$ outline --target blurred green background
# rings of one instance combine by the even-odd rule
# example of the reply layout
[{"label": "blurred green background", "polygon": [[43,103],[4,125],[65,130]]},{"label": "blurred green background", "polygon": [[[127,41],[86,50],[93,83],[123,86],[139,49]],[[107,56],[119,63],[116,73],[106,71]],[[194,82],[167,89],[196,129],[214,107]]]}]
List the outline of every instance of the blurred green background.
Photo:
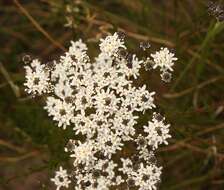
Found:
[{"label": "blurred green background", "polygon": [[[171,83],[167,84],[160,82],[159,73],[155,73],[142,71],[138,84],[145,83],[158,93],[156,101],[161,111],[172,125],[171,132],[173,137],[168,146],[161,147],[157,152],[158,163],[164,167],[161,184],[158,189],[165,190],[224,190],[224,70],[224,22],[218,22],[216,18],[208,13],[206,0],[79,0],[0,0],[0,133],[0,190],[18,190],[55,189],[49,179],[54,174],[54,170],[61,164],[68,165],[68,156],[63,153],[63,148],[72,134],[71,130],[64,131],[56,127],[43,109],[44,100],[40,98],[31,99],[24,91],[24,75],[23,64],[21,60],[24,54],[29,54],[46,62],[58,58],[60,54],[64,52],[70,41],[82,38],[89,45],[89,54],[93,56],[99,52],[97,48],[99,38],[104,37],[107,33],[117,31],[124,31],[126,35],[127,45],[133,52],[142,54],[138,44],[143,41],[149,41],[152,47],[150,51],[156,50],[162,47],[167,47],[175,52],[178,59]],[[223,4],[223,1],[213,1]]]}]

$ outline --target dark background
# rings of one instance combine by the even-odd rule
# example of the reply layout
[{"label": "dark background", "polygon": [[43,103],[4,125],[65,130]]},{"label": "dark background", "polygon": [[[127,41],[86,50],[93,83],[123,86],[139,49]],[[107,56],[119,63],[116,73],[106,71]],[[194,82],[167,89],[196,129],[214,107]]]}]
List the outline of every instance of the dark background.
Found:
[{"label": "dark background", "polygon": [[[135,53],[141,53],[138,44],[142,41],[149,41],[152,47],[150,51],[156,50],[162,47],[167,47],[175,52],[178,59],[171,83],[167,84],[160,82],[159,73],[146,72],[142,71],[139,83],[145,83],[158,93],[156,102],[161,111],[172,125],[171,130],[172,138],[167,146],[160,148],[157,152],[158,163],[164,167],[161,183],[159,189],[170,190],[224,190],[224,79],[224,22],[218,22],[216,17],[209,14],[206,0],[89,0],[84,1],[42,0],[1,0],[0,5],[0,129],[0,190],[19,190],[54,189],[49,179],[60,164],[68,166],[68,157],[63,152],[63,147],[72,135],[71,129],[64,131],[56,127],[43,109],[44,99],[38,98],[33,99],[24,92],[24,65],[21,60],[24,54],[30,54],[33,58],[37,57],[46,62],[56,58],[68,48],[69,41],[81,38],[88,43],[90,55],[95,55],[99,52],[98,48],[98,38],[105,36],[109,32],[122,31],[126,33],[127,46]],[[73,22],[70,26],[65,28],[66,18]],[[68,6],[73,7],[71,12],[66,7]],[[213,1],[223,4],[223,1]]]}]

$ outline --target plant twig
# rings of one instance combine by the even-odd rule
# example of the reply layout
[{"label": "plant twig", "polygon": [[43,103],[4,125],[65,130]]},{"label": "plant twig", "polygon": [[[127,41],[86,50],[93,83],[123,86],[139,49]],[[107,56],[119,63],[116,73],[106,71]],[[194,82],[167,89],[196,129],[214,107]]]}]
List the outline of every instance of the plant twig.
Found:
[{"label": "plant twig", "polygon": [[210,178],[211,175],[210,174],[206,174],[206,175],[195,178],[190,179],[186,180],[181,183],[175,185],[171,187],[168,187],[167,190],[173,190],[182,189],[186,189],[187,185],[188,186],[192,187],[193,184],[196,184],[206,180],[209,178]]},{"label": "plant twig", "polygon": [[26,159],[30,157],[33,157],[39,154],[39,151],[35,151],[37,150],[30,152],[21,156],[13,157],[0,157],[0,162],[16,162]]},{"label": "plant twig", "polygon": [[163,97],[171,99],[169,98],[177,98],[181,97],[190,93],[196,89],[201,89],[208,85],[209,85],[218,81],[222,79],[224,79],[224,77],[222,76],[218,76],[203,82],[200,84],[194,87],[191,87],[180,92],[170,93],[164,94]]},{"label": "plant twig", "polygon": [[28,176],[37,172],[39,172],[47,168],[47,166],[45,165],[43,166],[42,166],[38,168],[33,169],[29,172],[27,172],[24,174],[18,174],[6,180],[6,183],[8,183],[16,179],[22,178]]},{"label": "plant twig", "polygon": [[58,42],[51,37],[49,33],[44,30],[39,24],[29,13],[19,2],[18,0],[15,0],[13,1],[15,4],[20,10],[30,21],[36,28],[39,31],[53,44],[57,47],[64,51],[66,51],[66,48],[64,47]]},{"label": "plant twig", "polygon": [[0,88],[2,88],[8,85],[9,84],[5,82],[5,83],[0,84]]},{"label": "plant twig", "polygon": [[217,130],[222,129],[224,128],[224,123],[222,123],[216,126],[210,127],[202,131],[197,132],[197,133],[190,137],[188,137],[182,140],[178,141],[174,144],[167,147],[162,148],[157,151],[159,152],[170,151],[178,149],[182,143],[184,143],[196,137],[207,134],[208,133],[210,133]]},{"label": "plant twig", "polygon": [[155,37],[138,34],[133,32],[125,31],[125,32],[128,36],[138,40],[146,41],[150,41],[156,43],[164,45],[168,47],[172,47],[171,48],[175,47],[175,44],[173,42],[163,39]]},{"label": "plant twig", "polygon": [[20,96],[20,94],[19,87],[15,84],[14,83],[6,69],[4,67],[2,63],[0,61],[0,71],[7,81],[14,93],[17,98],[21,97]]},{"label": "plant twig", "polygon": [[[55,50],[56,46],[55,48],[54,44],[51,44],[44,52],[43,50],[42,56],[44,56],[48,55]],[[59,38],[58,41],[61,43],[65,41],[69,38],[71,37],[71,33],[67,32],[69,33],[66,33]]]},{"label": "plant twig", "polygon": [[[221,73],[224,73],[224,69],[220,66],[216,64],[208,59],[205,59],[205,63],[210,66],[212,67]],[[202,59],[202,56],[200,54],[196,52],[191,49],[187,49],[187,52],[190,56],[194,56],[198,58],[196,59]]]},{"label": "plant twig", "polygon": [[[180,146],[185,147],[193,151],[198,152],[204,154],[210,154],[212,153],[208,151],[193,145],[188,143],[183,143],[185,142],[181,143],[180,142]],[[218,157],[219,159],[224,160],[224,155],[219,153],[216,153],[214,156]]]},{"label": "plant twig", "polygon": [[23,153],[25,150],[22,148],[16,146],[12,144],[1,139],[0,140],[0,145],[4,146],[11,149],[16,151],[20,153]]},{"label": "plant twig", "polygon": [[[215,36],[219,34],[224,28],[224,24],[222,23],[217,22],[214,26],[213,23],[211,23],[210,28],[207,33],[207,34],[199,48],[198,53],[202,53],[208,45],[210,43],[214,40]],[[198,57],[196,56],[198,54],[195,54],[195,56],[192,57],[190,61],[186,66],[183,71],[177,79],[173,86],[172,86],[171,90],[172,92],[184,77],[185,75],[191,67],[194,64]]]},{"label": "plant twig", "polygon": [[[114,20],[115,20],[120,23],[126,24],[131,27],[133,28],[137,28],[144,33],[148,35],[146,35],[138,34],[133,32],[127,31],[123,29],[119,28],[124,31],[125,31],[126,34],[131,37],[135,39],[146,41],[150,41],[161,44],[168,46],[173,48],[175,45],[173,42],[163,39],[155,37],[150,37],[151,35],[148,30],[148,29],[135,23],[130,20],[127,19],[123,17],[119,17],[116,15],[106,10],[104,10],[88,2],[83,2],[85,5],[86,6],[96,11],[97,12],[101,12],[105,14],[106,16],[111,18]],[[96,20],[95,18],[94,20]]]}]

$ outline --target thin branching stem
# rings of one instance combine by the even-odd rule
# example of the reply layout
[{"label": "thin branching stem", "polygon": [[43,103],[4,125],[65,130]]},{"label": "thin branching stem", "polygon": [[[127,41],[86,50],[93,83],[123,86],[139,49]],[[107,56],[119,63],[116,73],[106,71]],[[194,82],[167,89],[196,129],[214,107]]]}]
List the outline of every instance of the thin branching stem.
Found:
[{"label": "thin branching stem", "polygon": [[15,5],[19,8],[19,9],[30,21],[35,27],[38,31],[39,31],[53,44],[57,47],[64,51],[66,51],[66,48],[61,45],[58,41],[54,40],[48,32],[45,32],[47,31],[40,26],[40,25],[30,14],[20,3],[18,0],[14,0]]}]

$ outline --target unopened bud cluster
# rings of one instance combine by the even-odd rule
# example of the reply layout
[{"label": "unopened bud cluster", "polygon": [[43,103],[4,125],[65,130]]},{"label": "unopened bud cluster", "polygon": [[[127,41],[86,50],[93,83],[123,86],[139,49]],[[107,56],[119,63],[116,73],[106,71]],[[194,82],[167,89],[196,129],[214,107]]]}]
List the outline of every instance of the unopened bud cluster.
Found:
[{"label": "unopened bud cluster", "polygon": [[224,9],[223,5],[218,2],[215,2],[209,1],[208,6],[207,4],[208,9],[208,13],[212,16],[213,16],[218,20],[216,21],[223,22],[224,20]]}]

